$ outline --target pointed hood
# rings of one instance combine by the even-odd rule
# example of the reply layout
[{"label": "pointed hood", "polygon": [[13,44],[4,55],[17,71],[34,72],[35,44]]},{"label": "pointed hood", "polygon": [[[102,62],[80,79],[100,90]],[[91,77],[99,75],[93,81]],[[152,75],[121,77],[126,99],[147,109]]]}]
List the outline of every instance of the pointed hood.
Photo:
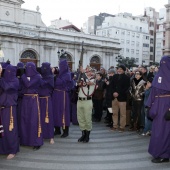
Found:
[{"label": "pointed hood", "polygon": [[24,68],[24,63],[20,62],[17,64],[17,68]]},{"label": "pointed hood", "polygon": [[6,81],[7,82],[13,81],[16,77],[16,69],[17,71],[16,67],[12,66],[13,65],[8,65],[5,70],[3,77]]},{"label": "pointed hood", "polygon": [[28,62],[26,65],[26,76],[29,77],[33,76],[37,74],[39,74],[36,69],[36,67],[34,63],[32,62]]},{"label": "pointed hood", "polygon": [[160,89],[168,91],[170,91],[170,73],[169,75],[170,71],[170,56],[163,56],[160,62],[160,67],[158,72],[155,76],[153,81],[152,82],[152,86],[157,88]]},{"label": "pointed hood", "polygon": [[59,64],[59,76],[63,76],[61,75],[68,73],[69,71],[69,69],[68,64],[66,60],[61,60]]},{"label": "pointed hood", "polygon": [[43,62],[45,63],[42,63],[41,69],[41,73],[42,77],[46,77],[52,75],[51,64],[47,62]]}]

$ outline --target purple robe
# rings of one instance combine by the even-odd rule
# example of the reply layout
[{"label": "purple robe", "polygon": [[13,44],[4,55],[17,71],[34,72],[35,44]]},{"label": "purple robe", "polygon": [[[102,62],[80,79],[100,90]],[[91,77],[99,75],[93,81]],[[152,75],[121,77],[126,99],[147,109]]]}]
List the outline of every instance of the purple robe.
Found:
[{"label": "purple robe", "polygon": [[72,87],[71,92],[71,96],[70,94],[71,98],[70,96],[71,105],[70,109],[71,113],[71,119],[73,124],[78,124],[77,115],[77,107],[78,93],[76,85],[76,80],[73,79],[74,75],[73,73],[72,76],[72,84],[71,89]]},{"label": "purple robe", "polygon": [[52,105],[52,101],[51,96],[53,91],[54,85],[54,77],[51,70],[50,63],[42,63],[41,71],[42,79],[41,86],[39,90],[40,102],[41,117],[42,127],[43,138],[48,139],[54,138],[54,123],[53,116]]},{"label": "purple robe", "polygon": [[155,158],[170,158],[170,121],[166,121],[164,117],[165,113],[170,107],[170,77],[168,73],[170,72],[170,57],[166,56],[165,56],[161,59],[160,63],[160,67],[158,72],[154,78],[152,85],[151,93],[150,94],[146,106],[150,107],[149,116],[153,119],[152,126],[152,131],[148,152]]},{"label": "purple robe", "polygon": [[1,88],[0,96],[1,118],[3,126],[4,132],[4,134],[2,138],[0,138],[0,154],[16,154],[19,150],[19,144],[18,133],[17,120],[16,109],[18,93],[19,83],[18,79],[16,77],[16,69],[14,66],[10,65],[9,64],[6,68],[3,76],[0,80],[0,90]]},{"label": "purple robe", "polygon": [[23,88],[22,90],[23,94],[21,110],[21,118],[20,141],[21,145],[30,146],[39,146],[43,145],[42,131],[41,124],[41,119],[40,112],[39,101],[38,90],[41,84],[41,76],[36,70],[35,64],[31,62],[28,62],[26,65],[26,73],[22,75],[21,79],[22,79],[23,84]]},{"label": "purple robe", "polygon": [[54,118],[54,126],[63,127],[63,128],[66,126],[70,126],[70,99],[69,95],[71,79],[71,75],[69,70],[68,68],[68,64],[66,60],[61,60],[59,64],[59,75],[56,80],[55,82],[53,96],[52,94],[52,99]]}]

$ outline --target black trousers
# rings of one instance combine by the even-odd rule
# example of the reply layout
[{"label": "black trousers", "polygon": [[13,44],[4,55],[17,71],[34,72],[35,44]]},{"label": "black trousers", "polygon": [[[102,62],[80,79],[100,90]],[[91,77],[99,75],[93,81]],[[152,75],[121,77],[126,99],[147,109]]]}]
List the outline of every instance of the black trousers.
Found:
[{"label": "black trousers", "polygon": [[102,100],[94,99],[93,99],[94,113],[94,118],[100,121],[102,117],[103,109],[103,100],[101,99]]},{"label": "black trousers", "polygon": [[143,101],[134,101],[136,100],[133,101],[132,110],[133,114],[132,119],[132,126],[138,128],[136,129],[140,129],[141,121],[141,115],[143,103]]}]

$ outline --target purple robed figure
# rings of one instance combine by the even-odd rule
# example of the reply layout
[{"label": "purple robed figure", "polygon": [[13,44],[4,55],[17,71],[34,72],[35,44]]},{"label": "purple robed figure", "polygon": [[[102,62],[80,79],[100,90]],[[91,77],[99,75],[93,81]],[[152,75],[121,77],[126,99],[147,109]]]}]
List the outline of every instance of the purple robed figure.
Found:
[{"label": "purple robed figure", "polygon": [[0,78],[0,100],[1,118],[4,131],[2,138],[0,138],[0,154],[9,154],[7,158],[8,159],[12,159],[19,150],[19,143],[18,134],[17,119],[16,110],[18,94],[19,82],[16,76],[16,69],[14,66],[10,65],[8,65],[5,70],[4,74],[2,78]]},{"label": "purple robed figure", "polygon": [[40,110],[39,103],[39,99],[38,90],[41,84],[41,75],[36,71],[36,67],[34,63],[30,62],[29,61],[26,65],[26,73],[21,76],[22,81],[23,85],[22,90],[23,96],[22,100],[21,113],[21,126],[20,133],[21,131],[20,137],[20,141],[21,145],[30,146],[34,146],[33,150],[34,149],[35,150],[39,149],[41,145],[43,145],[42,131],[41,124]]},{"label": "purple robed figure", "polygon": [[167,112],[170,108],[170,73],[169,75],[170,69],[170,57],[168,56],[163,56],[160,62],[160,68],[157,74],[156,74],[152,83],[152,87],[150,95],[147,102],[147,106],[150,108],[149,115],[153,120],[152,126],[152,130],[149,147],[148,151],[154,158],[151,162],[156,163],[168,162],[170,157],[170,121],[166,121],[164,117],[166,110]]},{"label": "purple robed figure", "polygon": [[54,91],[52,96],[52,100],[54,117],[54,124],[55,128],[62,127],[64,132],[61,137],[67,137],[70,124],[70,100],[69,95],[71,79],[71,74],[69,70],[68,64],[66,60],[61,60],[59,64],[59,74],[54,84]]},{"label": "purple robed figure", "polygon": [[42,63],[41,71],[42,79],[41,86],[39,90],[40,102],[41,120],[42,124],[42,128],[43,138],[47,139],[51,139],[50,143],[52,143],[54,142],[53,137],[54,139],[54,124],[52,108],[52,103],[51,96],[53,91],[54,85],[54,77],[52,73],[51,66],[50,68],[50,63],[44,62],[46,63]]}]

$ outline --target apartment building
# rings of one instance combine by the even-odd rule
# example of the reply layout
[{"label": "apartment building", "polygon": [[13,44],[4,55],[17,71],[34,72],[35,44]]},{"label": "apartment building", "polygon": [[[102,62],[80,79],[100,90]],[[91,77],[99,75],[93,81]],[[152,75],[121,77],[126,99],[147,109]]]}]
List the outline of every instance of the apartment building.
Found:
[{"label": "apartment building", "polygon": [[110,16],[105,18],[105,19],[102,24],[102,25],[97,27],[96,35],[118,39],[121,45],[121,48],[120,55],[125,58],[135,58],[136,62],[136,64],[140,64],[149,65],[150,63],[150,36],[148,28],[148,22],[146,17],[138,17],[134,16],[133,17],[131,13],[120,13],[112,17]]}]

